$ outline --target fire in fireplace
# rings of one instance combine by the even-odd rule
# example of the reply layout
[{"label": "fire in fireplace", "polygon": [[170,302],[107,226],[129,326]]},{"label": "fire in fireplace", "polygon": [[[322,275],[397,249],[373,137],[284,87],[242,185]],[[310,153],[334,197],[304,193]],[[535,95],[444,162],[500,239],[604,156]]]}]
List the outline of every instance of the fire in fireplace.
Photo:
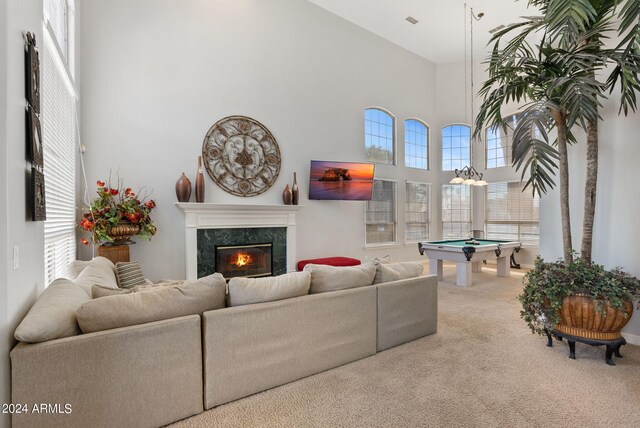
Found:
[{"label": "fire in fireplace", "polygon": [[253,277],[268,276],[272,275],[272,243],[254,244],[227,246],[215,246],[216,271],[220,273],[227,279],[235,277]]}]

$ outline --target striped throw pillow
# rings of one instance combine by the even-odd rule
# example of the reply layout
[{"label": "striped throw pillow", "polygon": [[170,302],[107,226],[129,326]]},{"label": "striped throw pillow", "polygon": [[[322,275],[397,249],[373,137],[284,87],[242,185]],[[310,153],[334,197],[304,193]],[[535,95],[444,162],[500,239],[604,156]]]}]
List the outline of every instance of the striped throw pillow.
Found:
[{"label": "striped throw pillow", "polygon": [[131,288],[136,286],[146,284],[145,279],[142,271],[140,266],[138,262],[116,262],[116,275],[119,288]]}]

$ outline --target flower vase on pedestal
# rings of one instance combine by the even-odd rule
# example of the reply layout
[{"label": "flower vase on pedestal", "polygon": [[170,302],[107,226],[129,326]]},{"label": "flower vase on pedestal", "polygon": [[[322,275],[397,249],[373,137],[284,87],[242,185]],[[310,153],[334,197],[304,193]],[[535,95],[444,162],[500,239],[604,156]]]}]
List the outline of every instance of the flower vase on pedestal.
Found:
[{"label": "flower vase on pedestal", "polygon": [[205,185],[203,172],[202,167],[202,156],[198,156],[198,166],[196,178],[195,190],[196,202],[200,203],[204,202],[205,194]]}]

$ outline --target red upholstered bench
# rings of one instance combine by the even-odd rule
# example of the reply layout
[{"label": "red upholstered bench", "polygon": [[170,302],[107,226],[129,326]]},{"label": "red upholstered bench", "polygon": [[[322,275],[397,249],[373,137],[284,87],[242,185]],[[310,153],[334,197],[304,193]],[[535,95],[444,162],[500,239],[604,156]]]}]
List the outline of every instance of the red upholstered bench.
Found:
[{"label": "red upholstered bench", "polygon": [[302,260],[297,263],[297,267],[298,271],[302,271],[305,265],[310,263],[315,264],[327,265],[336,266],[351,266],[360,265],[361,261],[357,259],[353,258],[343,257],[328,257],[326,258],[320,258],[314,259]]}]

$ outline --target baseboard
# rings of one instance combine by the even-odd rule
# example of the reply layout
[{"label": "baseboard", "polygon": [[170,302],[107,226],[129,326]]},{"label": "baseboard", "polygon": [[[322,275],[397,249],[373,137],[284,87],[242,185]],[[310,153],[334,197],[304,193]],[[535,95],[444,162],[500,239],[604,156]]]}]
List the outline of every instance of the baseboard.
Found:
[{"label": "baseboard", "polygon": [[622,332],[623,336],[626,340],[628,344],[637,345],[635,346],[640,346],[640,335],[636,335],[628,333]]}]

